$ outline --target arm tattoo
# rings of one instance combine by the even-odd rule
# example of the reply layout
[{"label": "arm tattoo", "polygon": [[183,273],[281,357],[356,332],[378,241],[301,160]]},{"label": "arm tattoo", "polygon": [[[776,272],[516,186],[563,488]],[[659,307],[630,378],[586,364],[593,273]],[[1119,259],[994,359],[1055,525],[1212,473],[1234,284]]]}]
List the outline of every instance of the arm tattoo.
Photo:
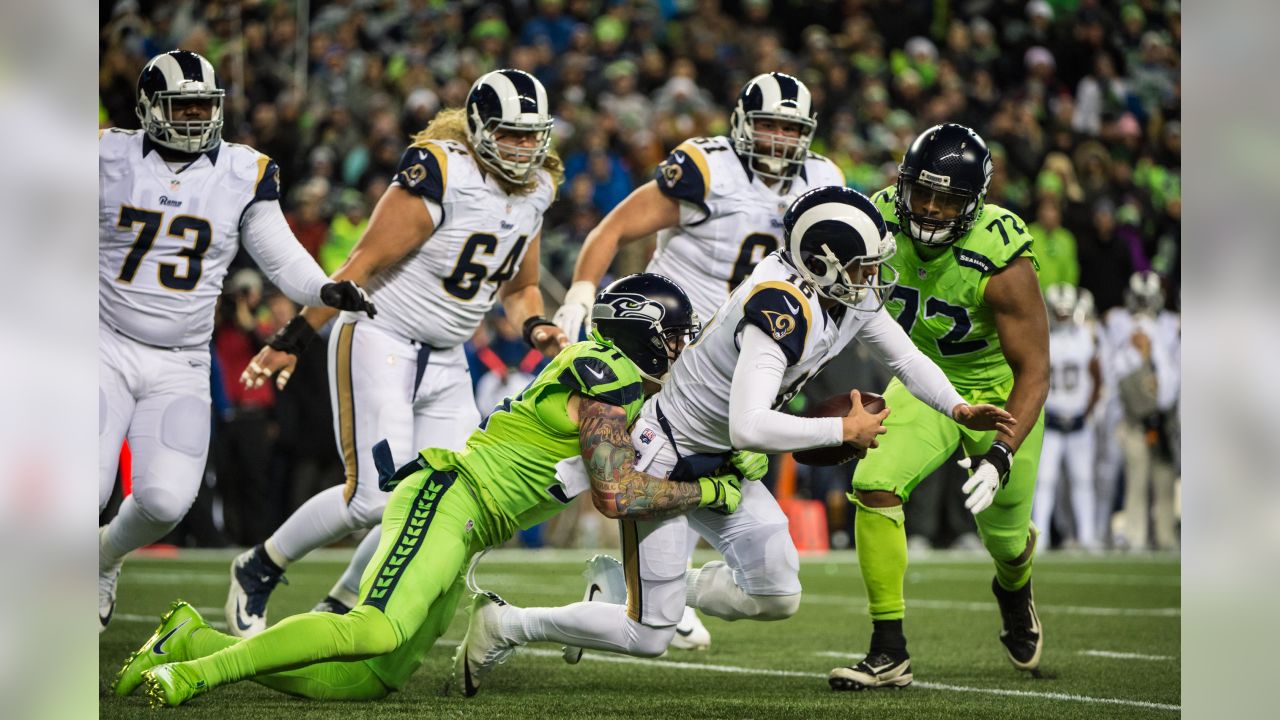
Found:
[{"label": "arm tattoo", "polygon": [[579,423],[582,454],[591,481],[593,500],[598,508],[608,516],[629,519],[660,519],[681,514],[698,507],[701,497],[701,486],[694,482],[674,482],[652,476],[634,469],[635,451],[631,443],[625,409],[583,396],[579,408]]}]

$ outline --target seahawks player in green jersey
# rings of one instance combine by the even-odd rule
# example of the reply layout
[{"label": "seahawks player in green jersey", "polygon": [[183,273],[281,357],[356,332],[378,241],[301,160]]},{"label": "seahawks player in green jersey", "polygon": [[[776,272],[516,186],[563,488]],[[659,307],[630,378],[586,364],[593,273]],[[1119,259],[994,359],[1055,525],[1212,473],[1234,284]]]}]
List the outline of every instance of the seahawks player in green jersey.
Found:
[{"label": "seahawks player in green jersey", "polygon": [[1030,520],[1043,428],[1042,408],[1049,386],[1049,341],[1046,311],[1040,294],[1030,236],[1021,220],[1008,210],[984,202],[993,164],[986,143],[971,128],[945,123],[924,131],[905,152],[897,183],[872,197],[897,240],[897,252],[890,261],[900,277],[887,305],[919,349],[929,356],[968,402],[1001,405],[1019,421],[1007,431],[974,432],[949,421],[909,394],[899,380],[893,380],[883,395],[892,412],[885,422],[888,432],[855,470],[850,498],[856,506],[855,544],[873,626],[869,652],[857,666],[833,668],[828,681],[836,691],[905,686],[913,680],[903,627],[905,606],[903,584],[907,563],[903,505],[916,485],[961,447],[966,457],[959,463],[973,472],[963,488],[983,543],[996,564],[992,586],[1004,625],[999,637],[1012,664],[1020,670],[1035,671],[1039,666],[1044,638],[1032,599],[1030,575],[1038,533]]},{"label": "seahawks player in green jersey", "polygon": [[[211,629],[188,603],[176,602],[150,640],[130,657],[116,679],[115,693],[125,696],[144,682],[154,704],[176,706],[217,686],[248,679],[286,693],[316,699],[370,700],[402,688],[452,619],[465,584],[464,570],[473,556],[558,513],[577,493],[589,491],[597,508],[611,518],[663,518],[705,507],[732,514],[741,498],[740,479],[759,479],[767,466],[762,457],[739,454],[722,468],[725,474],[676,483],[637,472],[628,428],[672,361],[699,327],[687,295],[673,282],[659,275],[639,274],[615,282],[597,296],[595,339],[567,347],[518,395],[503,402],[469,438],[463,451],[424,449],[412,463],[397,469],[389,464],[390,451],[373,450],[383,488],[393,491],[382,518],[383,538],[361,581],[361,603],[347,614],[309,613],[291,617],[244,641]],[[565,472],[562,481],[558,467],[581,462],[587,472]]]}]

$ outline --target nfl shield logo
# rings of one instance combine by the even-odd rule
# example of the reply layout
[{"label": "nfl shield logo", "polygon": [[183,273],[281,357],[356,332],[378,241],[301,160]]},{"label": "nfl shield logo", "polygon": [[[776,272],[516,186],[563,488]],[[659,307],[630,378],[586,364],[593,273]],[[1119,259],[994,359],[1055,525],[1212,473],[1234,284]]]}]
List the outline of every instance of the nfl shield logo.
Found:
[{"label": "nfl shield logo", "polygon": [[647,445],[651,443],[655,436],[655,432],[650,428],[643,430],[640,436],[640,440],[643,444]]},{"label": "nfl shield logo", "polygon": [[925,279],[927,275],[925,268],[918,268],[917,272],[920,279]]}]

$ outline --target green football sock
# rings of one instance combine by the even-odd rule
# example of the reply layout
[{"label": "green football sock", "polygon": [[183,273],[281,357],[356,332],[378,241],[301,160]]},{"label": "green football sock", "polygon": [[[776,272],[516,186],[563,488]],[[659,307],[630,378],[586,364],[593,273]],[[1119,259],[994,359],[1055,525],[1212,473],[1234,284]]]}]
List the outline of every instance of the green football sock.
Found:
[{"label": "green football sock", "polygon": [[904,512],[901,505],[882,508],[870,508],[855,499],[856,510],[855,533],[857,555],[868,598],[868,607],[872,620],[897,620],[904,618],[905,606],[903,585],[908,563]]},{"label": "green football sock", "polygon": [[[1033,562],[1035,554],[1033,550],[1029,557],[1021,563],[1016,565],[1009,561],[1004,561],[998,558],[993,558],[995,567],[997,581],[1002,588],[1009,591],[1015,591],[1021,589],[1031,578]],[[1029,537],[1038,539],[1038,532],[1033,528]]]},{"label": "green football sock", "polygon": [[[253,681],[275,690],[297,696],[320,700],[366,700],[384,697],[388,692],[387,688],[370,668],[363,661],[350,662],[328,662],[305,666],[297,669],[253,677]],[[239,643],[241,639],[204,626],[193,632],[188,641],[188,647],[193,659],[205,657]]]},{"label": "green football sock", "polygon": [[289,617],[255,637],[243,640],[204,657],[181,664],[193,670],[212,687],[262,675],[299,668],[321,662],[339,660],[359,660],[389,652],[397,646],[397,638],[392,625],[380,611],[370,606],[363,605],[344,615],[325,613],[305,613]]}]

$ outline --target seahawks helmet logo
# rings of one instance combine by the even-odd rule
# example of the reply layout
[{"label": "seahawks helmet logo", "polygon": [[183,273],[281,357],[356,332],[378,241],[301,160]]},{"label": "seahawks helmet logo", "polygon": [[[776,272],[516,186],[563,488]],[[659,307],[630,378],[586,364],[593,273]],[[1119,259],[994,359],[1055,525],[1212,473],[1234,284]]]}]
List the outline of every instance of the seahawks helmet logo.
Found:
[{"label": "seahawks helmet logo", "polygon": [[631,319],[642,320],[654,323],[661,323],[666,311],[665,306],[638,294],[617,294],[602,303],[596,305],[594,316],[599,319]]}]

